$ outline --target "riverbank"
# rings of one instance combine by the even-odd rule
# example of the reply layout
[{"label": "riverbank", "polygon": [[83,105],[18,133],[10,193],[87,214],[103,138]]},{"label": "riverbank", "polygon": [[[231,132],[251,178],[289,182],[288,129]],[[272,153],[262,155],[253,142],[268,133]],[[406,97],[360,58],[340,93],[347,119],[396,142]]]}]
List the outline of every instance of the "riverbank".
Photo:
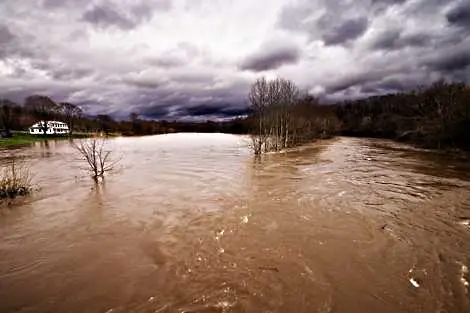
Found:
[{"label": "riverbank", "polygon": [[31,144],[35,142],[50,140],[66,140],[71,138],[74,139],[93,137],[94,133],[74,133],[70,136],[66,135],[46,135],[48,136],[40,135],[32,135],[27,132],[17,131],[13,131],[13,136],[9,138],[0,138],[0,147],[4,147],[11,146]]}]

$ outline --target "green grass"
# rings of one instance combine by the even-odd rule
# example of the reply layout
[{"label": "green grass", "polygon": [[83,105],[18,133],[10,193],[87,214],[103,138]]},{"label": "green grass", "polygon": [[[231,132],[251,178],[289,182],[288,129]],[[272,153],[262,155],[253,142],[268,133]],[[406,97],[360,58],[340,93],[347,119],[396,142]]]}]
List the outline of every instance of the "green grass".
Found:
[{"label": "green grass", "polygon": [[[59,136],[61,135],[46,135],[48,136],[40,135],[32,135],[27,132],[13,132],[13,136],[10,138],[0,138],[0,147],[31,144],[35,142],[43,141],[48,140],[66,140],[70,137],[66,135]],[[89,133],[74,133],[71,138],[85,138],[93,136]]]}]

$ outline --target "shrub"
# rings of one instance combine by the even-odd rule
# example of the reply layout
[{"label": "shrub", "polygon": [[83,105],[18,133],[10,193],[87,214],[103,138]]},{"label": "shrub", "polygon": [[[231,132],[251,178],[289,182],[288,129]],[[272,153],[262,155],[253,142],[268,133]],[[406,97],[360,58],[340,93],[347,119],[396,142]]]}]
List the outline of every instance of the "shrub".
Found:
[{"label": "shrub", "polygon": [[32,178],[29,166],[22,160],[14,158],[1,168],[2,176],[0,182],[0,199],[10,198],[14,198],[18,196],[23,196],[28,194],[31,192],[32,186],[31,182]]}]

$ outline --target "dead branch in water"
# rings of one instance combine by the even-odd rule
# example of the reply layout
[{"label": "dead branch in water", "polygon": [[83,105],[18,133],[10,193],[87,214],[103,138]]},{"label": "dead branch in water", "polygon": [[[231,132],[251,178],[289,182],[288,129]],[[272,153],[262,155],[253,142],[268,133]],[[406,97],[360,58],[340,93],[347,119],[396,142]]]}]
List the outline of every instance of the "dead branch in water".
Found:
[{"label": "dead branch in water", "polygon": [[76,151],[80,154],[82,160],[86,162],[88,166],[88,169],[91,173],[93,179],[103,178],[105,173],[113,170],[115,166],[119,163],[120,159],[113,160],[111,157],[111,151],[106,149],[106,145],[107,141],[104,137],[99,138],[95,137],[90,139],[85,140],[81,140],[77,143],[73,141],[72,145]]}]

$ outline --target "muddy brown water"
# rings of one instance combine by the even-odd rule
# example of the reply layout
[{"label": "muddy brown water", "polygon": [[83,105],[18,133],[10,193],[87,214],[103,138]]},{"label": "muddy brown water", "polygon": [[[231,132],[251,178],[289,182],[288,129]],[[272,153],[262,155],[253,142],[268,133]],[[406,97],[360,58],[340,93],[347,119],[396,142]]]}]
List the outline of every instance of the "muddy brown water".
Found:
[{"label": "muddy brown water", "polygon": [[107,178],[104,184],[96,187],[82,170],[68,142],[56,142],[0,151],[1,161],[13,155],[24,156],[31,164],[39,190],[30,197],[0,210],[0,312],[271,312],[470,312],[469,280],[470,250],[470,161],[464,157],[444,155],[382,140],[339,138],[309,145],[288,153],[267,155],[255,161],[246,145],[246,137],[217,134],[173,134],[139,138],[119,138],[111,141],[112,148],[122,159],[119,168]]}]

